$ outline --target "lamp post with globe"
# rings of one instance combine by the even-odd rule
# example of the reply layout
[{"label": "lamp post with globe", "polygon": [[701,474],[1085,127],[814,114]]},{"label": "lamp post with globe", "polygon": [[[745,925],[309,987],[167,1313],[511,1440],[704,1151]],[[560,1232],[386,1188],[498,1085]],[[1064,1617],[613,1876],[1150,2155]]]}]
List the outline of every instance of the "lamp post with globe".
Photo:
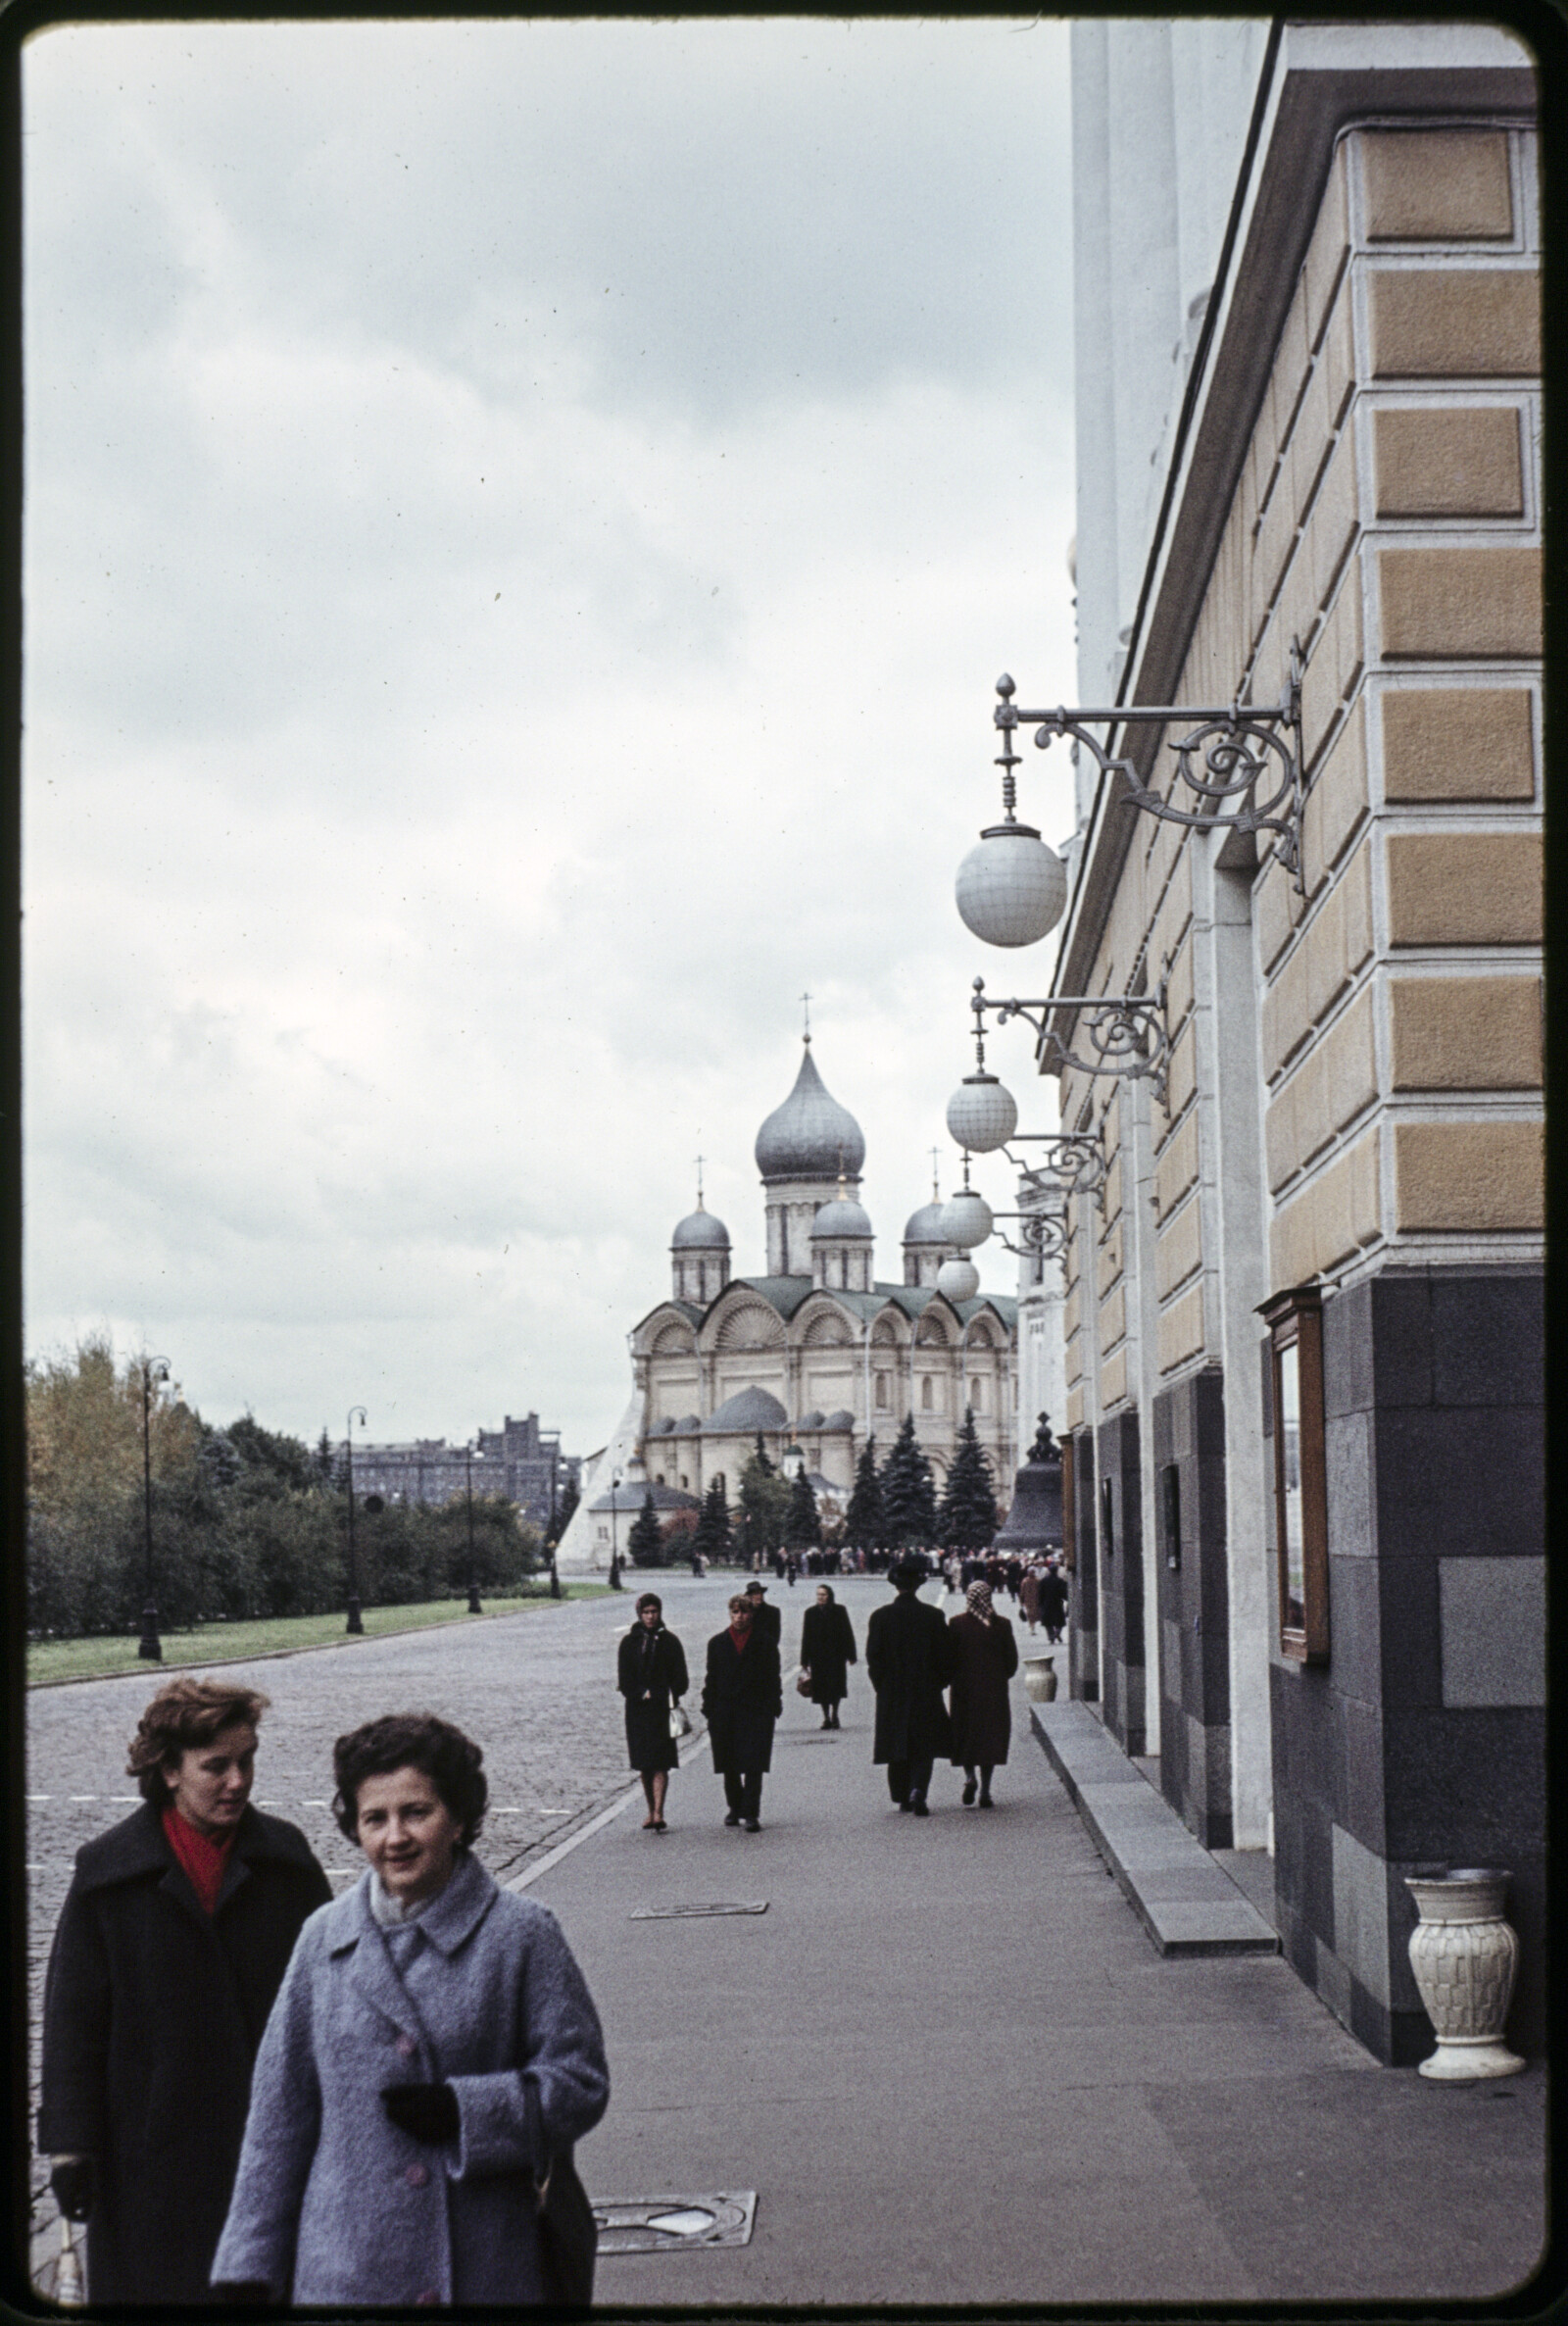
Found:
[{"label": "lamp post with globe", "polygon": [[609,1578],[609,1588],[618,1591],[623,1588],[620,1577],[616,1533],[618,1489],[621,1482],[621,1473],[616,1469],[612,1472],[612,1545]]},{"label": "lamp post with globe", "polygon": [[161,1661],[163,1654],[158,1629],[157,1608],[154,1597],[152,1506],[150,1468],[150,1418],[155,1384],[166,1383],[170,1377],[169,1360],[160,1357],[143,1360],[142,1404],[143,1408],[145,1574],[141,1636],[138,1645],[138,1658]]}]

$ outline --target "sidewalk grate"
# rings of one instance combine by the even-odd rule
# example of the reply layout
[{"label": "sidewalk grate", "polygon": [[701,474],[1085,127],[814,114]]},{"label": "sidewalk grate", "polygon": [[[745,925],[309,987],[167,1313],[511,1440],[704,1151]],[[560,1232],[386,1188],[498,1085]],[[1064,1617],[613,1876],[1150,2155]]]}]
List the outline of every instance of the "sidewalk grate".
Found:
[{"label": "sidewalk grate", "polygon": [[599,2233],[597,2251],[601,2257],[621,2253],[689,2251],[695,2248],[737,2247],[750,2244],[755,2221],[757,2191],[595,2201],[593,2210]]},{"label": "sidewalk grate", "polygon": [[768,1910],[768,1901],[718,1903],[678,1903],[661,1905],[644,1905],[631,1910],[629,1918],[634,1920],[694,1918],[714,1916],[761,1914]]}]

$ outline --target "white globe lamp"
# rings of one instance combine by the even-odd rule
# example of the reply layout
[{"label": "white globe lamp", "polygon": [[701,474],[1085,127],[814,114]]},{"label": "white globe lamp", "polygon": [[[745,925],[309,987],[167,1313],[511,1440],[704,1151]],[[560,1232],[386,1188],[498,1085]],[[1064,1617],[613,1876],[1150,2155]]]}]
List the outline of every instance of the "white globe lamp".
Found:
[{"label": "white globe lamp", "polygon": [[1017,1105],[1010,1092],[994,1076],[981,1069],[970,1075],[949,1101],[946,1113],[947,1125],[956,1145],[972,1153],[992,1152],[1004,1146],[1016,1130]]},{"label": "white globe lamp", "polygon": [[936,1280],[938,1291],[953,1304],[956,1305],[972,1299],[978,1291],[980,1282],[979,1273],[972,1261],[965,1259],[950,1259],[942,1263]]},{"label": "white globe lamp", "polygon": [[966,1187],[954,1195],[942,1209],[937,1223],[944,1242],[968,1250],[985,1242],[993,1230],[993,1215],[990,1206],[978,1192]]},{"label": "white globe lamp", "polygon": [[956,881],[956,898],[960,917],[972,933],[986,943],[1006,949],[1036,943],[1060,921],[1067,903],[1067,875],[1060,857],[1041,840],[1038,830],[1010,819],[983,830],[979,842],[960,863]]}]

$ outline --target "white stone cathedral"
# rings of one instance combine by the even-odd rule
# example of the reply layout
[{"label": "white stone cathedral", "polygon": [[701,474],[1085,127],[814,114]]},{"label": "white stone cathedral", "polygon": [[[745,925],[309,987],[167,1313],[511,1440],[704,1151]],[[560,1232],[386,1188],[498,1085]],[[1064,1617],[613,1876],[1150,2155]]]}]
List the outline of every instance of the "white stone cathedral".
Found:
[{"label": "white stone cathedral", "polygon": [[766,1274],[732,1277],[730,1233],[702,1204],[675,1226],[671,1239],[672,1291],[630,1333],[634,1391],[619,1427],[596,1462],[559,1555],[562,1568],[605,1566],[652,1489],[661,1513],[693,1507],[717,1475],[735,1508],[741,1468],[760,1435],[771,1459],[787,1469],[806,1467],[827,1517],[847,1505],[857,1460],[870,1431],[883,1460],[907,1413],[941,1485],[968,1406],[1004,1504],[1014,1467],[1018,1303],[995,1294],[951,1301],[937,1286],[943,1262],[962,1257],[942,1235],[936,1196],[908,1218],[903,1235],[903,1283],[875,1280],[872,1222],[858,1199],[865,1145],[859,1126],[821,1082],[808,1036],[794,1089],[759,1131],[754,1152],[764,1191]]}]

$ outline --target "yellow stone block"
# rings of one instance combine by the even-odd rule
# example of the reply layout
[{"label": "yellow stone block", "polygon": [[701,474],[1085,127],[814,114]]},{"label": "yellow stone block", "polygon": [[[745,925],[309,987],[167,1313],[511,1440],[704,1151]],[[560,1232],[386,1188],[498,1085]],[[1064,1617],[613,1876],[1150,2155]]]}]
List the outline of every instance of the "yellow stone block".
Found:
[{"label": "yellow stone block", "polygon": [[1389,934],[1392,946],[1532,944],[1542,939],[1542,841],[1536,832],[1494,834],[1402,832],[1391,834],[1388,843]]},{"label": "yellow stone block", "polygon": [[1535,796],[1536,774],[1530,689],[1521,687],[1419,688],[1384,691],[1381,700],[1385,797],[1391,802],[1528,800]]},{"label": "yellow stone block", "polygon": [[1506,133],[1477,129],[1367,131],[1361,138],[1367,236],[1371,241],[1506,239],[1513,233],[1513,215]]},{"label": "yellow stone block", "polygon": [[1348,433],[1341,437],[1310,517],[1306,534],[1313,604],[1318,608],[1327,603],[1355,535],[1359,516],[1353,437]]},{"label": "yellow stone block", "polygon": [[1376,269],[1367,276],[1374,375],[1378,377],[1536,377],[1541,368],[1539,278],[1534,269],[1500,268],[1481,269]]},{"label": "yellow stone block", "polygon": [[1470,407],[1378,408],[1372,415],[1376,482],[1376,507],[1379,517],[1518,517],[1524,509],[1519,412],[1514,406]]},{"label": "yellow stone block", "polygon": [[1537,1121],[1506,1121],[1492,1118],[1432,1122],[1401,1122],[1395,1125],[1396,1223],[1404,1231],[1449,1231],[1469,1234],[1539,1231],[1544,1223],[1543,1126]]},{"label": "yellow stone block", "polygon": [[1276,1192],[1294,1173],[1299,1162],[1299,1145],[1297,1124],[1298,1086],[1301,1076],[1296,1075],[1283,1085],[1265,1111],[1265,1143],[1268,1184],[1271,1193]]},{"label": "yellow stone block", "polygon": [[1374,1240],[1381,1233],[1378,1168],[1378,1132],[1375,1127],[1326,1164],[1291,1201],[1279,1210],[1270,1225],[1270,1276],[1275,1289],[1308,1281]]},{"label": "yellow stone block", "polygon": [[1173,1032],[1185,1021],[1194,1005],[1194,962],[1191,942],[1183,939],[1166,972],[1166,1018],[1169,1026]]},{"label": "yellow stone block", "polygon": [[1254,911],[1262,967],[1270,972],[1304,915],[1305,907],[1292,877],[1276,863],[1270,864],[1255,894]]},{"label": "yellow stone block", "polygon": [[1337,148],[1303,267],[1305,323],[1309,342],[1316,349],[1339,285],[1348,250],[1348,203],[1345,147]]},{"label": "yellow stone block", "polygon": [[1191,1017],[1173,1045],[1167,1064],[1166,1111],[1172,1121],[1181,1114],[1194,1093],[1196,1086],[1194,1021]]},{"label": "yellow stone block", "polygon": [[1393,1086],[1396,1091],[1454,1089],[1525,1089],[1541,1087],[1543,1064],[1543,989],[1535,976],[1467,977],[1439,975],[1394,977],[1390,985]]},{"label": "yellow stone block", "polygon": [[1364,700],[1357,701],[1311,783],[1303,817],[1303,862],[1308,891],[1313,894],[1342,855],[1367,814],[1369,805]]},{"label": "yellow stone block", "polygon": [[1156,1168],[1155,1177],[1156,1208],[1160,1218],[1167,1217],[1198,1178],[1200,1160],[1198,1112],[1189,1112],[1169,1141]]},{"label": "yellow stone block", "polygon": [[1389,657],[1443,658],[1539,657],[1542,651],[1541,551],[1524,546],[1491,548],[1422,547],[1383,549],[1378,554],[1384,654]]},{"label": "yellow stone block", "polygon": [[1085,1394],[1078,1374],[1069,1374],[1068,1379],[1076,1384],[1071,1388],[1067,1401],[1066,1413],[1068,1434],[1075,1433],[1083,1427],[1085,1412]]},{"label": "yellow stone block", "polygon": [[1102,1364],[1100,1378],[1100,1406],[1102,1412],[1125,1401],[1127,1394],[1126,1343],[1123,1343],[1112,1356]]},{"label": "yellow stone block", "polygon": [[1320,1045],[1323,1064],[1322,1103],[1326,1124],[1336,1132],[1345,1129],[1378,1095],[1375,1058],[1372,987],[1366,984],[1325,1034]]},{"label": "yellow stone block", "polygon": [[1122,1274],[1123,1249],[1121,1229],[1117,1227],[1112,1230],[1101,1248],[1097,1275],[1099,1292],[1102,1298]]},{"label": "yellow stone block", "polygon": [[1370,838],[1360,843],[1340,876],[1340,891],[1343,898],[1345,958],[1347,974],[1353,977],[1371,956],[1375,946],[1372,909],[1372,859]]},{"label": "yellow stone block", "polygon": [[1194,1196],[1157,1232],[1155,1254],[1155,1278],[1158,1297],[1163,1299],[1187,1279],[1201,1263],[1200,1203]]},{"label": "yellow stone block", "polygon": [[1099,1315],[1100,1346],[1102,1353],[1108,1352],[1124,1338],[1126,1330],[1126,1302],[1124,1285],[1119,1282],[1100,1307]]},{"label": "yellow stone block", "polygon": [[1156,1330],[1157,1362],[1160,1372],[1167,1372],[1204,1348],[1203,1288],[1200,1282],[1159,1312]]}]

